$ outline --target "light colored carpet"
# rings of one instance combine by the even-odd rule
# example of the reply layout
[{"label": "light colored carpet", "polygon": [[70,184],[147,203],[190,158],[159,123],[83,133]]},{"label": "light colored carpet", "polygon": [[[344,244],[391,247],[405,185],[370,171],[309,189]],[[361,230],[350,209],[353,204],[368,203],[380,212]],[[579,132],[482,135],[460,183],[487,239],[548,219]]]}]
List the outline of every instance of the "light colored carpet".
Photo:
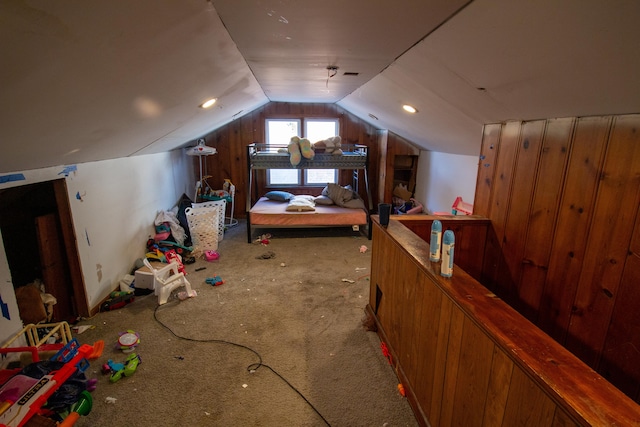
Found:
[{"label": "light colored carpet", "polygon": [[[228,231],[219,246],[220,260],[212,262],[201,260],[187,266],[188,277],[198,296],[182,301],[176,298],[157,309],[157,299],[152,295],[140,297],[124,308],[100,314],[80,323],[96,327],[77,336],[80,342],[90,344],[100,339],[105,340],[105,350],[101,358],[92,362],[87,375],[99,379],[92,412],[78,421],[77,426],[346,426],[413,426],[417,424],[407,400],[397,390],[398,379],[382,353],[377,335],[363,329],[364,309],[368,302],[371,242],[363,236],[331,232],[332,237],[322,237],[322,231],[274,231],[269,246],[246,243],[246,230],[242,222]],[[109,358],[119,363],[127,357],[115,347],[119,332],[134,329],[142,339],[136,351],[143,359],[134,375],[112,383],[99,370]],[[205,283],[205,279],[217,275],[226,282],[215,287]],[[273,259],[257,259],[269,251],[276,255]],[[362,245],[368,246],[367,253],[359,252]],[[107,398],[115,398],[115,403],[107,403]]]}]

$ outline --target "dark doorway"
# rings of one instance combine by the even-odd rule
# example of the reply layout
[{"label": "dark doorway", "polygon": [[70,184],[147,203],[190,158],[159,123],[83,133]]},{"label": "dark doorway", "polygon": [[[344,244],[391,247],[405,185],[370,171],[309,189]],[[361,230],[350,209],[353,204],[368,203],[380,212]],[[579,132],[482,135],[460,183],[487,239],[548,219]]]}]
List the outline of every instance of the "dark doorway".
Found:
[{"label": "dark doorway", "polygon": [[45,292],[54,296],[57,302],[54,308],[52,321],[66,321],[73,322],[80,315],[87,313],[86,300],[84,289],[79,272],[79,263],[66,192],[66,184],[63,179],[0,190],[0,228],[14,288],[27,285],[37,280],[44,282]]}]

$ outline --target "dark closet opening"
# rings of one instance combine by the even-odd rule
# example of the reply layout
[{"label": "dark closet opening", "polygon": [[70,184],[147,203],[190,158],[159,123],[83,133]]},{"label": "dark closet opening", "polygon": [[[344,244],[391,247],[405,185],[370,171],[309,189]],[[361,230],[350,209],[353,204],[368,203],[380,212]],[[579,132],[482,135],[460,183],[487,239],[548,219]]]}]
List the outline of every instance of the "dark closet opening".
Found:
[{"label": "dark closet opening", "polygon": [[[0,229],[14,288],[24,286],[40,279],[44,284],[45,292],[54,296],[58,302],[54,305],[52,322],[62,321],[75,322],[79,314],[87,313],[86,300],[83,283],[78,284],[79,272],[79,262],[71,222],[65,180],[55,180],[0,190]],[[78,296],[78,288],[82,290]]]}]

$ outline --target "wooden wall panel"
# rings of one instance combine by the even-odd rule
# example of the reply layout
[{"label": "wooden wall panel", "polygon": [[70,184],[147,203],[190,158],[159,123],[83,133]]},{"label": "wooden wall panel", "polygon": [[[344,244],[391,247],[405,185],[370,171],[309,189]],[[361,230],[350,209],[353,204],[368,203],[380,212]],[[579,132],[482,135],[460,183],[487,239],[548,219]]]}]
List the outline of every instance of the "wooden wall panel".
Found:
[{"label": "wooden wall panel", "polygon": [[605,377],[615,384],[628,395],[640,402],[640,354],[640,310],[638,310],[638,301],[640,301],[640,242],[640,209],[636,216],[635,224],[629,251],[612,318],[599,369]]},{"label": "wooden wall panel", "polygon": [[481,427],[484,419],[478,414],[484,414],[488,387],[490,380],[494,344],[467,316],[464,323],[456,385],[456,392],[453,400],[456,409],[453,414],[452,425],[470,427],[476,426]]},{"label": "wooden wall panel", "polygon": [[[400,282],[402,276],[399,270],[394,270],[387,274],[388,283],[383,290],[383,295],[382,299],[388,317],[387,322],[390,330],[397,331],[395,335],[389,337],[389,345],[401,352],[402,351],[401,332],[401,326],[402,314],[405,309],[405,307],[397,302],[402,300],[402,288],[396,285]],[[399,265],[401,257],[399,251],[395,250],[386,257],[384,262],[394,263],[392,265]]]},{"label": "wooden wall panel", "polygon": [[[461,426],[535,426],[640,425],[640,407],[574,356],[463,271],[459,270],[450,278],[440,277],[438,264],[428,261],[428,244],[399,221],[392,218],[387,228],[381,227],[374,215],[373,220],[372,289],[379,287],[384,290],[381,307],[376,318],[380,337],[387,345],[393,357],[393,368],[405,386],[408,398],[420,425],[438,427]],[[373,297],[367,311],[376,306],[375,292],[370,292]]]},{"label": "wooden wall panel", "polygon": [[[640,381],[633,363],[627,361],[640,355],[635,346],[637,340],[627,334],[638,334],[638,328],[629,328],[639,318],[628,314],[640,305],[640,295],[627,284],[627,280],[636,280],[635,261],[631,256],[635,242],[632,238],[640,202],[640,114],[619,116],[554,119],[546,120],[539,157],[522,149],[525,140],[537,140],[539,122],[511,122],[502,125],[500,138],[485,128],[483,144],[494,145],[499,140],[493,184],[489,187],[479,181],[477,192],[490,201],[488,215],[492,225],[488,235],[481,278],[483,283],[518,309],[547,333],[591,366],[621,385],[634,399],[639,400]],[[526,184],[527,175],[536,185]],[[613,355],[617,348],[625,355]],[[511,292],[514,282],[518,293]],[[483,194],[490,187],[490,195]]]},{"label": "wooden wall panel", "polygon": [[526,375],[520,370],[514,370],[509,388],[509,393],[502,426],[508,426],[534,427],[552,424],[556,407],[553,401]]},{"label": "wooden wall panel", "polygon": [[640,200],[640,119],[636,116],[615,118],[607,149],[605,163],[601,173],[594,213],[588,238],[588,244],[570,322],[566,347],[592,367],[597,366],[607,333],[625,262],[631,241],[631,233],[633,229]]},{"label": "wooden wall panel", "polygon": [[[439,314],[437,339],[435,342],[435,360],[433,382],[430,388],[431,393],[430,400],[431,406],[424,409],[432,426],[445,425],[441,423],[442,413],[442,409],[447,399],[445,397],[445,382],[446,370],[441,368],[446,366],[449,355],[449,350],[450,346],[449,341],[451,337],[450,333],[453,317],[454,306],[452,301],[444,296],[442,296]],[[434,342],[427,343],[433,346]]]},{"label": "wooden wall panel", "polygon": [[483,251],[477,249],[484,248],[490,223],[486,218],[480,218],[476,216],[443,216],[421,215],[401,215],[394,218],[401,222],[428,243],[430,243],[431,225],[435,219],[441,220],[443,230],[450,230],[454,231],[455,239],[455,256],[454,263],[463,269],[473,277],[480,281],[482,273],[483,259]]},{"label": "wooden wall panel", "polygon": [[498,275],[498,268],[501,262],[501,250],[509,204],[512,177],[521,129],[520,123],[509,122],[504,126],[498,150],[500,154],[496,161],[495,177],[492,189],[491,203],[488,216],[493,224],[492,233],[488,235],[484,258],[483,277],[482,283],[496,293],[496,282]]},{"label": "wooden wall panel", "polygon": [[535,321],[543,288],[539,284],[544,283],[548,266],[560,196],[564,179],[564,174],[574,122],[574,118],[550,120],[546,127],[543,144],[541,152],[532,205],[528,220],[528,228],[521,265],[521,276],[518,281],[518,310],[530,320]]},{"label": "wooden wall panel", "polygon": [[556,408],[552,424],[552,427],[578,427],[580,424],[571,419],[567,413],[560,408]]},{"label": "wooden wall panel", "polygon": [[547,278],[543,289],[537,324],[560,343],[564,342],[583,259],[591,216],[591,209],[595,196],[601,165],[604,155],[611,118],[593,117],[578,120],[573,140],[559,211],[556,229],[554,234]]},{"label": "wooden wall panel", "polygon": [[603,349],[601,362],[598,370],[606,378],[628,395],[638,401],[640,389],[640,313],[638,305],[640,298],[640,255],[632,253],[628,257],[615,306],[605,345]]},{"label": "wooden wall panel", "polygon": [[492,186],[494,180],[495,166],[502,129],[502,124],[487,124],[483,130],[483,139],[482,150],[480,154],[477,178],[474,201],[474,214],[477,215],[488,217],[491,204]]},{"label": "wooden wall panel", "polygon": [[463,334],[465,321],[465,317],[462,311],[454,305],[450,313],[446,357],[443,365],[437,365],[441,367],[444,366],[444,375],[442,392],[440,404],[440,418],[439,422],[435,422],[434,425],[451,426],[453,421],[454,414],[459,408],[455,399],[455,395],[459,379],[459,373]]},{"label": "wooden wall panel", "polygon": [[[434,388],[441,390],[441,384],[436,384],[438,375],[436,371],[439,347],[444,352],[448,335],[440,332],[440,321],[443,302],[443,295],[433,286],[428,286],[426,277],[421,275],[417,285],[420,289],[416,296],[416,300],[420,308],[420,315],[414,326],[418,326],[418,330],[415,334],[415,354],[421,356],[416,358],[415,373],[408,368],[410,386],[413,390],[420,407],[425,411],[431,410],[433,398],[440,394],[434,392]],[[431,419],[431,414],[427,412],[426,416]],[[447,357],[440,354],[442,360]]]},{"label": "wooden wall panel", "polygon": [[420,323],[421,307],[416,306],[414,302],[421,298],[421,291],[417,289],[415,285],[418,280],[418,271],[415,265],[412,261],[405,257],[398,261],[404,274],[397,280],[395,284],[401,296],[398,299],[399,303],[399,345],[396,349],[399,363],[410,371],[414,371],[417,364],[415,349],[416,345],[415,325]]},{"label": "wooden wall panel", "polygon": [[379,133],[379,142],[377,145],[385,148],[384,159],[384,163],[381,162],[379,166],[383,172],[378,177],[378,185],[380,189],[381,198],[380,202],[391,203],[393,198],[394,167],[395,156],[402,155],[407,155],[418,156],[420,152],[411,142],[391,132]]},{"label": "wooden wall panel", "polygon": [[494,347],[492,361],[490,379],[487,390],[486,407],[484,411],[483,422],[483,426],[503,426],[504,414],[507,402],[513,370],[513,362],[498,348]]},{"label": "wooden wall panel", "polygon": [[505,218],[504,233],[501,249],[502,257],[498,266],[500,273],[496,278],[496,286],[500,291],[500,296],[513,305],[517,300],[518,288],[518,281],[520,277],[523,256],[525,249],[525,237],[527,234],[529,213],[532,202],[532,198],[540,151],[542,146],[542,139],[545,127],[545,121],[532,121],[523,124],[515,161],[515,168],[512,179],[508,212]]}]

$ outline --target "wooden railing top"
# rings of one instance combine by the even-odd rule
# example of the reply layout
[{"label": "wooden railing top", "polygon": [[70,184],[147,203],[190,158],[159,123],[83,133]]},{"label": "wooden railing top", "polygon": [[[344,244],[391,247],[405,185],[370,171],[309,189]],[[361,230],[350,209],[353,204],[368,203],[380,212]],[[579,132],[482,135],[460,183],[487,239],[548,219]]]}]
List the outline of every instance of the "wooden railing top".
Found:
[{"label": "wooden railing top", "polygon": [[[440,264],[429,262],[429,244],[403,225],[402,221],[418,221],[420,216],[403,216],[392,216],[389,225],[381,228],[407,252],[441,290],[492,340],[558,404],[582,424],[596,426],[640,426],[640,406],[506,303],[461,269],[455,266],[453,277],[445,278],[440,275]],[[462,221],[479,219],[470,217],[444,217]],[[372,214],[372,221],[379,227],[379,217]],[[422,221],[435,219],[422,215]]]}]

